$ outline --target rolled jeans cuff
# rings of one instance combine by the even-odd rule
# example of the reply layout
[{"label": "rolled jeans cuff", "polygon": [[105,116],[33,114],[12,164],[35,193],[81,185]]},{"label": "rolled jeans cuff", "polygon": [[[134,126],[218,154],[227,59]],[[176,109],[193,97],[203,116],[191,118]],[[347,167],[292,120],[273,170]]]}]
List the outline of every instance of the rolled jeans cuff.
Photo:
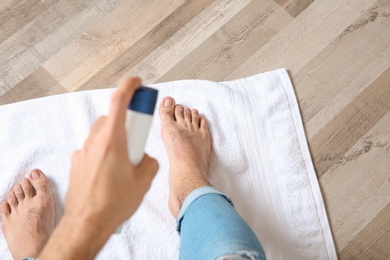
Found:
[{"label": "rolled jeans cuff", "polygon": [[209,186],[203,186],[191,192],[184,201],[181,208],[177,219],[176,220],[176,229],[179,234],[180,234],[181,227],[181,223],[184,217],[186,211],[191,204],[193,202],[200,197],[209,194],[218,194],[225,198],[233,207],[234,205],[231,199],[226,195],[217,190],[213,187]]}]

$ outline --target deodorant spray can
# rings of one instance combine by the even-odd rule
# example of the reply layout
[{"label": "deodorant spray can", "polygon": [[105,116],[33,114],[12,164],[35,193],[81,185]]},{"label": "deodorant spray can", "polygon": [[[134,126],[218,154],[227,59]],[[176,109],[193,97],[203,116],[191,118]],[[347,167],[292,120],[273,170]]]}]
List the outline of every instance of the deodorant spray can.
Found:
[{"label": "deodorant spray can", "polygon": [[[135,166],[137,166],[141,163],[144,156],[144,151],[146,143],[152,122],[153,116],[158,94],[158,90],[144,86],[140,86],[135,92],[126,112],[126,116],[125,127],[127,135],[127,144],[130,162]],[[120,233],[122,228],[121,224],[114,233]]]},{"label": "deodorant spray can", "polygon": [[139,165],[143,159],[145,146],[153,118],[153,115],[157,99],[158,94],[158,90],[148,87],[140,86],[135,92],[133,97],[129,105],[126,113],[126,117],[125,126],[127,134],[127,141],[128,151],[131,163],[135,166]]}]

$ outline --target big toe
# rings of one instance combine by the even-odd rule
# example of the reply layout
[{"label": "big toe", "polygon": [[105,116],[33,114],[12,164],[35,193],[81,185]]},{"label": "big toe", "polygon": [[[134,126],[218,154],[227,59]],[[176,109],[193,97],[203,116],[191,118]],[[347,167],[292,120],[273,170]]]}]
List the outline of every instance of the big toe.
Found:
[{"label": "big toe", "polygon": [[162,123],[169,123],[174,121],[174,120],[175,100],[171,97],[165,97],[161,102],[159,112]]},{"label": "big toe", "polygon": [[45,194],[49,193],[49,189],[50,189],[48,180],[44,173],[38,169],[33,169],[29,174],[29,179],[36,192],[37,195],[41,194]]}]

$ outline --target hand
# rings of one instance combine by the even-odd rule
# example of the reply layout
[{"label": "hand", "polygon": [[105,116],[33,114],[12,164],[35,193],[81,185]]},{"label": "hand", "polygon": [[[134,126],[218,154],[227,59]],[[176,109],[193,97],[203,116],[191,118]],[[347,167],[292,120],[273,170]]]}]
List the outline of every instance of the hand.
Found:
[{"label": "hand", "polygon": [[125,126],[126,109],[135,91],[141,83],[140,78],[128,78],[123,80],[112,96],[109,115],[101,117],[94,124],[82,149],[74,152],[72,160],[69,189],[66,200],[64,216],[83,221],[111,233],[123,222],[131,216],[139,206],[153,179],[158,169],[158,162],[146,155],[138,168],[131,164],[128,155]]}]

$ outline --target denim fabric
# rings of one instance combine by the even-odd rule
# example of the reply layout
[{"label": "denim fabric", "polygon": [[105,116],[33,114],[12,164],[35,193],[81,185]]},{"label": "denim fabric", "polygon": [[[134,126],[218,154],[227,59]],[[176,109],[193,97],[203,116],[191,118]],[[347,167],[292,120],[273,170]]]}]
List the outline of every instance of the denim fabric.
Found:
[{"label": "denim fabric", "polygon": [[265,254],[259,240],[251,229],[234,209],[233,204],[230,198],[210,186],[206,186],[193,191],[186,199],[183,204],[177,219],[177,230],[180,236],[180,247],[179,258],[184,260],[188,259],[193,260],[199,259],[206,260],[223,260],[266,259]]},{"label": "denim fabric", "polygon": [[[251,260],[266,259],[262,246],[254,233],[251,229],[234,209],[233,204],[230,198],[212,187],[206,186],[195,190],[188,195],[182,206],[177,219],[177,230],[180,235],[180,246],[179,259],[188,260],[195,260],[199,259],[204,260]],[[37,260],[39,259],[28,257],[21,260]]]}]

